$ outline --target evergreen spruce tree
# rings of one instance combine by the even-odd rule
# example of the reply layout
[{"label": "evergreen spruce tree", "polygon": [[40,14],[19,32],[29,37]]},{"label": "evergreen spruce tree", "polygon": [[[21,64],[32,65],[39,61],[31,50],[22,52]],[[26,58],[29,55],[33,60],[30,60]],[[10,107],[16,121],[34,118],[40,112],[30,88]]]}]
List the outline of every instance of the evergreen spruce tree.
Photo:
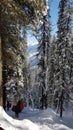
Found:
[{"label": "evergreen spruce tree", "polygon": [[54,98],[55,84],[55,74],[56,60],[56,50],[57,48],[56,43],[57,39],[55,35],[51,38],[51,41],[49,45],[49,49],[48,58],[48,101],[49,107],[53,107],[54,102]]},{"label": "evergreen spruce tree", "polygon": [[57,92],[56,96],[57,96],[56,98],[58,99],[57,102],[58,100],[57,104],[60,111],[60,117],[62,117],[62,115],[64,107],[65,101],[67,101],[68,98],[69,100],[69,96],[68,94],[70,90],[69,87],[70,83],[69,76],[70,69],[68,59],[68,49],[70,48],[69,43],[69,38],[71,29],[70,25],[71,21],[70,8],[70,2],[67,0],[61,0],[59,4],[59,12],[58,27],[58,32],[57,34],[58,38],[57,43],[58,49],[57,54],[58,52],[58,61],[57,76]]},{"label": "evergreen spruce tree", "polygon": [[[69,59],[70,74],[70,87],[69,85],[70,90],[69,97],[73,107],[73,102],[72,104],[73,98],[73,1],[71,0],[70,1],[70,8],[71,22],[70,26],[71,28],[71,32],[69,38],[69,44],[70,48],[68,53],[69,57],[68,59]],[[72,111],[73,111],[73,110],[72,109]]]},{"label": "evergreen spruce tree", "polygon": [[3,105],[3,96],[2,98],[3,93],[1,92],[3,92],[2,87],[2,53],[1,40],[1,36],[0,38],[0,105]]},{"label": "evergreen spruce tree", "polygon": [[39,54],[38,54],[40,58],[38,65],[40,69],[38,70],[40,71],[38,76],[39,86],[39,94],[40,108],[43,109],[48,107],[48,50],[49,46],[50,42],[49,44],[50,40],[50,24],[49,17],[50,19],[49,12],[49,8],[47,11],[47,14],[43,16],[43,23],[40,30],[41,30],[40,33],[41,31],[40,36],[39,45],[38,50]]}]

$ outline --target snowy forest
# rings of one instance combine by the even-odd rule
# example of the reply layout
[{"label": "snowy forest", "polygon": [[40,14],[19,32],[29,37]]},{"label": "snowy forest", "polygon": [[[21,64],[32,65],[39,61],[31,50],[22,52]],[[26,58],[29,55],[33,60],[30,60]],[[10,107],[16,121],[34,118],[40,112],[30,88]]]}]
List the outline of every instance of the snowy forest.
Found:
[{"label": "snowy forest", "polygon": [[[60,0],[58,7],[58,14],[57,27],[58,29],[55,35],[52,34],[52,28],[50,10],[50,0],[0,0],[0,13],[1,11],[0,20],[0,106],[3,106],[5,112],[6,111],[7,111],[6,105],[8,100],[12,103],[14,99],[23,99],[25,108],[26,107],[30,107],[33,109],[46,110],[49,108],[53,109],[56,113],[58,113],[61,118],[63,117],[63,111],[67,111],[67,110],[70,105],[70,110],[71,110],[73,114],[73,0]],[[30,41],[30,44],[32,39],[34,39],[33,44],[32,46],[28,46]],[[28,40],[29,34],[31,35],[30,40]],[[37,45],[36,43],[37,40]],[[31,56],[30,54],[31,51]]]}]

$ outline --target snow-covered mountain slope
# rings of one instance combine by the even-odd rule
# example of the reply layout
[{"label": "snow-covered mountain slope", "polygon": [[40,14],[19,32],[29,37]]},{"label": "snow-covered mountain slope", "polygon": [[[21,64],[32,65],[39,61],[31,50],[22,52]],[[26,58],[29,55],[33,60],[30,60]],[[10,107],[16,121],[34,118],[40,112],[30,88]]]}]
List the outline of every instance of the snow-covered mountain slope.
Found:
[{"label": "snow-covered mountain slope", "polygon": [[37,50],[38,44],[34,43],[36,44],[29,45],[28,48],[29,58],[28,59],[31,66],[37,65],[37,64],[39,61],[36,55],[38,52]]}]

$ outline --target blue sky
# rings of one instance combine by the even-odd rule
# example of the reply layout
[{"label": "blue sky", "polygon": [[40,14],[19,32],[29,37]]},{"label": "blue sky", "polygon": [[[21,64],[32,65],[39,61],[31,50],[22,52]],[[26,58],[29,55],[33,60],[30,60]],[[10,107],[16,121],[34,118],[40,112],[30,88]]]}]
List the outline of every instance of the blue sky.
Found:
[{"label": "blue sky", "polygon": [[[51,19],[52,29],[52,35],[56,33],[57,29],[58,13],[58,9],[59,1],[61,0],[49,0],[47,1],[51,1],[50,4],[50,14],[51,18],[50,21]],[[28,33],[27,42],[28,40],[28,45],[31,45],[34,44],[32,45],[37,44],[37,40],[35,38],[32,34],[30,30]]]},{"label": "blue sky", "polygon": [[58,14],[58,8],[60,0],[49,0],[52,1],[50,5],[50,13],[52,26],[52,34],[56,34],[55,33],[57,30],[57,26]]}]

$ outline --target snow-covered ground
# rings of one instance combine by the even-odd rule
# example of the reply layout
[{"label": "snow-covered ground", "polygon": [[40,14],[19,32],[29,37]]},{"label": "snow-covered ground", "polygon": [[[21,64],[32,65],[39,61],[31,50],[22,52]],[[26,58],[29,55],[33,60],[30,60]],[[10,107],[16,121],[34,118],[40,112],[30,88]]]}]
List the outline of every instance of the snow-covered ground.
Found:
[{"label": "snow-covered ground", "polygon": [[68,115],[68,113],[64,113],[64,115],[62,119],[51,109],[49,108],[46,110],[36,110],[36,109],[34,110],[30,108],[24,108],[24,109],[20,114],[18,119],[14,119],[14,111],[13,113],[10,109],[10,111],[6,113],[3,109],[4,108],[0,107],[0,127],[4,128],[6,130],[73,130],[73,119],[72,114],[70,111]]}]

